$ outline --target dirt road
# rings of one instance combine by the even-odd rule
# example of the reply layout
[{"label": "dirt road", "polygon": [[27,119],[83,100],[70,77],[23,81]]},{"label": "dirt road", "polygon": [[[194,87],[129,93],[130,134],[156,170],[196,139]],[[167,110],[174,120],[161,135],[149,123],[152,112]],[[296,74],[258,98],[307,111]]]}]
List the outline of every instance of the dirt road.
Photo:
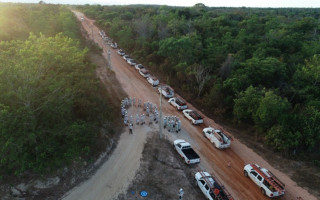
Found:
[{"label": "dirt road", "polygon": [[131,136],[127,131],[121,135],[119,142],[111,157],[100,168],[95,175],[85,182],[79,186],[68,192],[65,196],[64,200],[93,200],[112,199],[116,198],[119,192],[125,191],[134,177],[140,165],[140,160],[144,144],[147,134],[150,130],[150,128],[146,126],[135,127],[135,132]]},{"label": "dirt road", "polygon": [[[271,171],[286,184],[286,195],[281,199],[296,199],[301,196],[304,199],[312,200],[317,199],[302,188],[297,186],[289,177],[271,166],[258,155],[235,139],[232,144],[232,148],[223,151],[217,149],[206,139],[201,134],[203,126],[194,126],[183,117],[182,113],[176,110],[164,100],[163,109],[164,115],[176,115],[182,120],[182,127],[185,131],[179,135],[179,138],[184,139],[191,143],[195,149],[200,155],[202,159],[200,167],[201,168],[214,174],[225,186],[235,199],[250,199],[254,200],[261,199],[269,199],[262,195],[259,188],[251,181],[243,175],[243,167],[245,163],[257,163]],[[94,21],[87,18],[80,12],[75,12],[78,19],[85,17],[81,23],[90,36],[103,50],[105,58],[107,58],[107,51],[111,49],[111,55],[112,69],[115,73],[117,78],[125,91],[129,96],[139,98],[145,101],[150,101],[159,104],[159,96],[155,89],[139,74],[135,68],[128,65],[116,52],[104,43],[98,33],[98,28],[94,25]],[[105,191],[109,186],[106,186],[107,181],[94,183],[94,179],[91,183],[85,183],[82,187],[83,189],[87,187],[98,187]],[[205,125],[219,128],[220,126],[200,112],[205,119]],[[103,176],[108,171],[102,172],[98,175]],[[178,136],[169,136],[171,140]],[[195,109],[189,103],[188,105],[191,109]],[[228,162],[231,162],[231,167],[228,167]],[[82,199],[80,198],[66,198],[69,199]],[[131,141],[134,142],[142,142],[140,141]]]}]

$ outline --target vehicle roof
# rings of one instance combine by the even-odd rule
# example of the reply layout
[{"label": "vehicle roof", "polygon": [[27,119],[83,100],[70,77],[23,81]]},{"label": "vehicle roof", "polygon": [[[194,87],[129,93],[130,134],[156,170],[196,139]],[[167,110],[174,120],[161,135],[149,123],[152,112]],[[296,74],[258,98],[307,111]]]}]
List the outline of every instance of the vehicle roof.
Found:
[{"label": "vehicle roof", "polygon": [[149,76],[148,78],[153,80],[155,81],[159,80],[154,76]]},{"label": "vehicle roof", "polygon": [[144,68],[139,71],[143,73],[146,74],[144,73],[149,73],[147,69]]},{"label": "vehicle roof", "polygon": [[174,144],[179,144],[187,146],[188,144],[190,147],[190,144],[184,140],[180,139],[178,139],[174,141]]}]

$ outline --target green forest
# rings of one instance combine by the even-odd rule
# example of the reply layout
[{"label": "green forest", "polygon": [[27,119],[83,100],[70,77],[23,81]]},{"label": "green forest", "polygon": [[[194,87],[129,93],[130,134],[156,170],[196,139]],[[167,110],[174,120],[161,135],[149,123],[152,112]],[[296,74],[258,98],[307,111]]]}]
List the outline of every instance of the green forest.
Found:
[{"label": "green forest", "polygon": [[170,85],[180,94],[211,116],[223,116],[235,123],[252,126],[267,145],[287,155],[312,153],[319,154],[320,137],[320,9],[306,9],[284,8],[280,9],[266,8],[215,8],[207,7],[203,4],[197,4],[191,7],[145,6],[141,5],[125,6],[116,6],[86,5],[77,7],[89,17],[96,19],[96,23],[129,54],[147,67],[163,81]]},{"label": "green forest", "polygon": [[106,120],[111,120],[109,107],[105,101],[105,96],[95,75],[95,66],[91,64],[88,58],[88,50],[81,42],[81,35],[77,20],[71,11],[65,7],[57,5],[15,4],[8,4],[0,3],[0,10],[0,151],[0,178],[6,175],[19,175],[25,172],[42,173],[50,171],[92,154],[100,129]]}]

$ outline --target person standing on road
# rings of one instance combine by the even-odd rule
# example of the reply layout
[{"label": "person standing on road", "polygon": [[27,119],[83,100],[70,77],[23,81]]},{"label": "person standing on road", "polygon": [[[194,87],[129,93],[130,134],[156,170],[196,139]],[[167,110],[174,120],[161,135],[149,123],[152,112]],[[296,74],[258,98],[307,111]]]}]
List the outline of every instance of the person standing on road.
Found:
[{"label": "person standing on road", "polygon": [[140,120],[141,118],[141,123],[140,123],[142,126],[145,122],[145,118],[144,114],[142,114]]},{"label": "person standing on road", "polygon": [[166,115],[163,119],[163,125],[165,129],[167,125],[167,118]]},{"label": "person standing on road", "polygon": [[129,125],[129,133],[132,134],[132,132],[133,126],[131,122]]},{"label": "person standing on road", "polygon": [[136,124],[139,125],[139,120],[140,122],[139,118],[139,114],[136,114]]}]

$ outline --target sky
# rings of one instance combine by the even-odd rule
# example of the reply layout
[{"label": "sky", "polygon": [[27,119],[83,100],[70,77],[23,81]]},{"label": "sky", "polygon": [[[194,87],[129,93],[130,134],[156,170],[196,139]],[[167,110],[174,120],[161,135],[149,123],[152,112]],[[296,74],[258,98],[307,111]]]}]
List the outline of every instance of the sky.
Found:
[{"label": "sky", "polygon": [[[203,3],[207,6],[212,7],[243,7],[241,6],[250,7],[272,7],[276,8],[287,7],[312,8],[320,8],[320,0],[43,0],[47,3],[58,4],[90,4],[113,5],[118,5],[141,4],[155,4],[159,5],[180,6],[192,6],[197,3]],[[0,0],[0,2],[11,2],[32,3],[37,3],[41,0]]]}]

